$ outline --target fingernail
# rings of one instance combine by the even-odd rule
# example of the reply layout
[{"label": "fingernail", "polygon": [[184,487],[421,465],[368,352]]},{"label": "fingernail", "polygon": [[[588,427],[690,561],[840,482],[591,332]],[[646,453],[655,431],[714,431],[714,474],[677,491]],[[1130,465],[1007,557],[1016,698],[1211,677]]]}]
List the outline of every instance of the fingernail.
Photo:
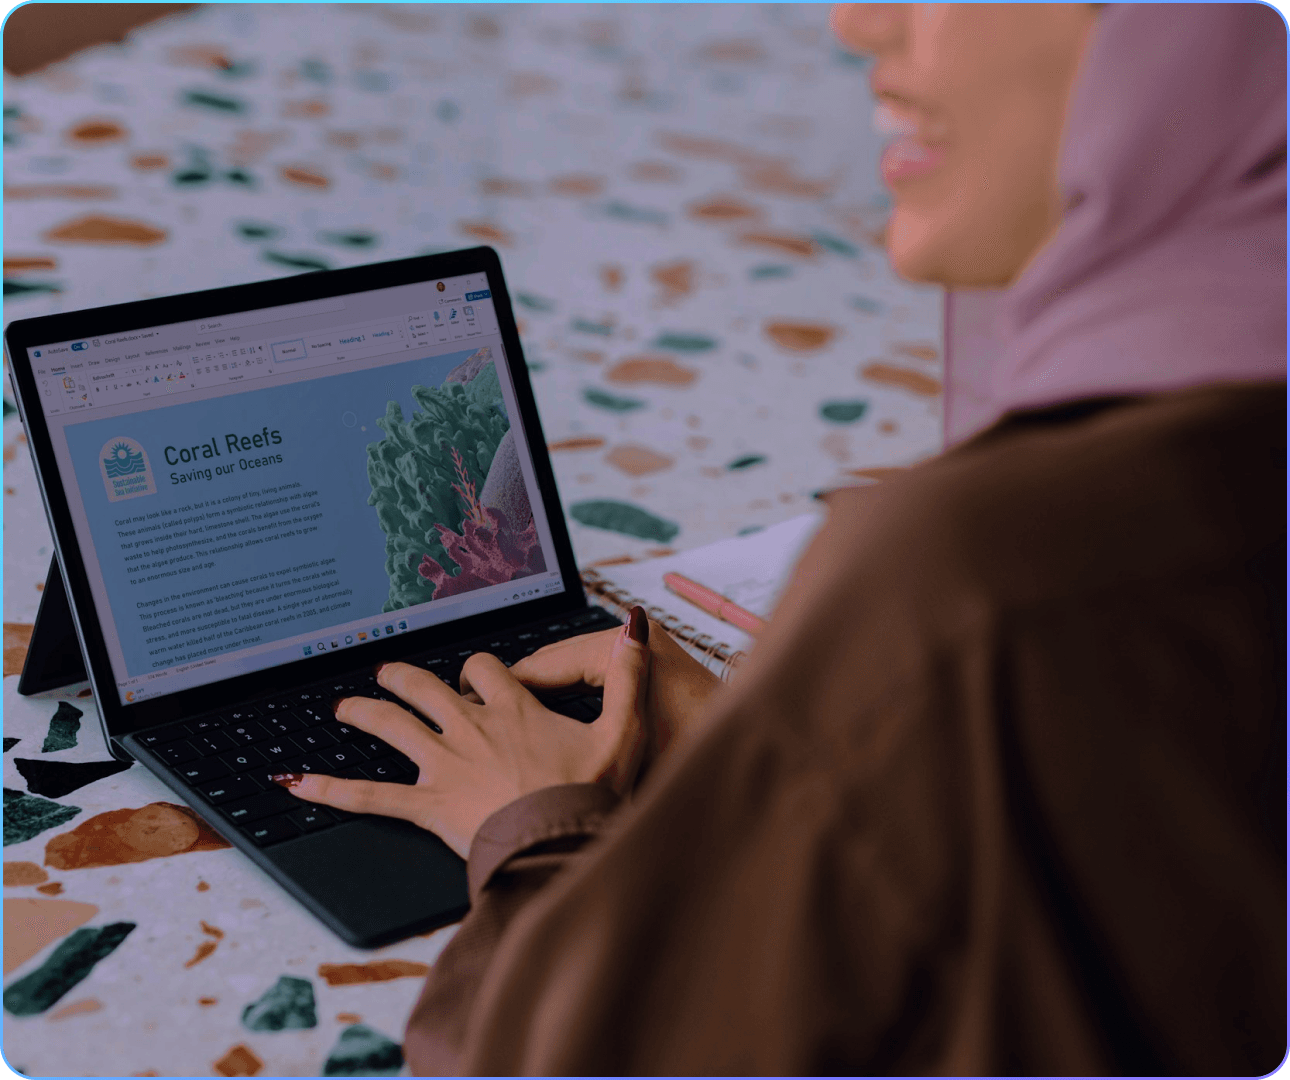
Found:
[{"label": "fingernail", "polygon": [[627,636],[632,640],[643,646],[648,645],[649,635],[649,625],[645,610],[638,605],[631,608],[626,629]]},{"label": "fingernail", "polygon": [[387,666],[389,662],[382,662],[374,666],[374,675],[379,678],[382,670]]},{"label": "fingernail", "polygon": [[289,790],[299,787],[304,778],[301,774],[286,773],[274,775],[270,778],[274,783]]},{"label": "fingernail", "polygon": [[330,703],[330,707],[333,714],[338,716],[340,708],[347,699],[345,698],[337,698]]}]

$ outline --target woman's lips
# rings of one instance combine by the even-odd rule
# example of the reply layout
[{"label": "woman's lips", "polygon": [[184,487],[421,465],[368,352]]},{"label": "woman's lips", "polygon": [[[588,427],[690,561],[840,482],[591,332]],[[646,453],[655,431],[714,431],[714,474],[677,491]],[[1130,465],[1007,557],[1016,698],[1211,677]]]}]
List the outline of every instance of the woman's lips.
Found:
[{"label": "woman's lips", "polygon": [[928,145],[911,136],[903,136],[885,146],[880,161],[880,170],[885,183],[891,184],[924,176],[935,169],[945,157],[945,147]]},{"label": "woman's lips", "polygon": [[920,114],[894,108],[886,102],[880,102],[874,110],[873,128],[890,139],[881,157],[880,168],[884,181],[889,184],[925,175],[939,165],[945,154],[945,148],[935,140],[944,134],[944,126]]}]

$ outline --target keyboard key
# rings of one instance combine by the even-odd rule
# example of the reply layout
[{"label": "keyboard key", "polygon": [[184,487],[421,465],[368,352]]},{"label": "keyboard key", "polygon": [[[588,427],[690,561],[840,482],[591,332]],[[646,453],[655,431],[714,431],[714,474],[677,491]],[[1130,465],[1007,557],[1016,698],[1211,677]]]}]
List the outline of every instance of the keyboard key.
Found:
[{"label": "keyboard key", "polygon": [[242,831],[259,846],[266,846],[299,836],[301,831],[300,827],[292,818],[290,814],[264,819]]},{"label": "keyboard key", "polygon": [[187,741],[176,741],[153,749],[155,754],[172,766],[182,765],[200,757],[201,753]]},{"label": "keyboard key", "polygon": [[361,765],[353,765],[334,774],[339,778],[346,779],[368,780],[369,778]]},{"label": "keyboard key", "polygon": [[365,733],[360,730],[349,725],[335,722],[325,725],[324,730],[332,734],[341,742],[356,742],[365,737]]},{"label": "keyboard key", "polygon": [[227,734],[220,730],[212,730],[193,736],[190,741],[202,752],[203,756],[211,756],[237,748],[238,744]]},{"label": "keyboard key", "polygon": [[222,727],[226,721],[220,717],[207,717],[188,722],[188,727],[191,733],[196,734],[206,731],[211,731]]},{"label": "keyboard key", "polygon": [[232,772],[227,765],[218,758],[207,758],[194,761],[176,768],[176,772],[190,784],[200,784],[226,776]]},{"label": "keyboard key", "polygon": [[152,748],[184,738],[189,734],[188,725],[182,724],[175,724],[162,729],[146,732],[139,736],[139,740],[142,745]]},{"label": "keyboard key", "polygon": [[271,763],[281,761],[288,757],[298,756],[299,748],[284,738],[276,738],[259,743],[256,748],[258,752]]},{"label": "keyboard key", "polygon": [[275,785],[274,787],[242,799],[222,804],[219,809],[229,819],[240,824],[256,821],[274,814],[283,813],[298,807],[300,803],[284,789]]},{"label": "keyboard key", "polygon": [[259,707],[261,711],[261,715],[267,717],[274,716],[291,709],[296,704],[289,699],[283,698],[260,703]]},{"label": "keyboard key", "polygon": [[248,720],[253,719],[261,715],[260,710],[254,706],[240,706],[236,710],[230,711],[227,715],[227,721],[235,724],[244,722]]},{"label": "keyboard key", "polygon": [[314,727],[330,723],[335,719],[334,714],[328,706],[316,705],[300,706],[293,710],[293,714],[304,722],[305,727]]},{"label": "keyboard key", "polygon": [[293,811],[286,818],[303,831],[310,832],[325,828],[335,823],[335,819],[327,808],[312,805]]},{"label": "keyboard key", "polygon": [[287,712],[264,718],[256,722],[273,736],[279,736],[302,730],[313,725],[301,719],[293,713]]},{"label": "keyboard key", "polygon": [[303,752],[315,752],[336,744],[340,741],[333,735],[321,728],[313,728],[305,731],[293,733],[290,737],[290,741],[296,744]]},{"label": "keyboard key", "polygon": [[228,726],[221,730],[226,734],[239,746],[248,745],[261,741],[270,737],[270,733],[257,723],[248,721],[241,724]]},{"label": "keyboard key", "polygon": [[299,773],[311,773],[330,774],[330,767],[319,754],[311,754],[302,757],[290,758],[276,766],[280,772]]},{"label": "keyboard key", "polygon": [[353,745],[357,746],[368,758],[382,758],[392,753],[392,748],[383,741],[372,736],[362,736],[353,740]]},{"label": "keyboard key", "polygon": [[358,768],[366,778],[379,782],[393,782],[398,778],[407,774],[401,770],[388,758],[365,762]]},{"label": "keyboard key", "polygon": [[227,777],[198,785],[197,790],[207,800],[218,805],[258,793],[262,789],[257,781],[249,775]]},{"label": "keyboard key", "polygon": [[332,768],[337,770],[344,769],[357,765],[366,759],[365,755],[350,744],[341,744],[322,751],[319,756]]},{"label": "keyboard key", "polygon": [[228,754],[221,755],[219,759],[235,773],[245,772],[265,763],[266,758],[255,749],[247,747]]}]

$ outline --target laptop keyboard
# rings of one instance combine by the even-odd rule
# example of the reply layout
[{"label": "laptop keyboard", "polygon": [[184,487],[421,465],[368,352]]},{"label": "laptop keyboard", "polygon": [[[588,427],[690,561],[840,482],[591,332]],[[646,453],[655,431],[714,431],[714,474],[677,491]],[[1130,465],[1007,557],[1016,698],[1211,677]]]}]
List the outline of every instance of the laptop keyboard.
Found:
[{"label": "laptop keyboard", "polygon": [[[280,773],[313,773],[404,784],[416,783],[418,767],[385,742],[337,720],[330,706],[337,698],[355,696],[397,701],[396,697],[380,687],[372,673],[356,673],[224,710],[217,714],[151,729],[136,736],[140,744],[159,758],[213,809],[262,848],[337,825],[358,815],[305,802],[270,780]],[[489,636],[405,661],[427,669],[456,690],[464,661],[475,652],[491,652],[509,666],[550,642],[618,625],[618,619],[597,607],[573,616]],[[548,708],[582,722],[591,722],[600,714],[600,695],[567,691],[553,695],[538,695]]]}]

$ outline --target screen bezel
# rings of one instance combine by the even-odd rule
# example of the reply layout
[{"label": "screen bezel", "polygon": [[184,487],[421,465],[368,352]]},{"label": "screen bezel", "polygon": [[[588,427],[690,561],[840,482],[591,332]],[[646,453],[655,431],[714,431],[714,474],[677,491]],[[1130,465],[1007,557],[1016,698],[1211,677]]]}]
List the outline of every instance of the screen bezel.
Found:
[{"label": "screen bezel", "polygon": [[[565,615],[587,607],[498,254],[492,247],[480,247],[33,318],[11,322],[5,333],[11,378],[32,455],[94,694],[108,735],[123,736],[165,721],[215,711],[257,697],[316,682],[526,622]],[[487,274],[507,365],[565,590],[555,596],[539,598],[358,646],[343,653],[309,657],[130,704],[121,703],[90,585],[27,350],[51,342],[102,336],[482,272]]]}]

